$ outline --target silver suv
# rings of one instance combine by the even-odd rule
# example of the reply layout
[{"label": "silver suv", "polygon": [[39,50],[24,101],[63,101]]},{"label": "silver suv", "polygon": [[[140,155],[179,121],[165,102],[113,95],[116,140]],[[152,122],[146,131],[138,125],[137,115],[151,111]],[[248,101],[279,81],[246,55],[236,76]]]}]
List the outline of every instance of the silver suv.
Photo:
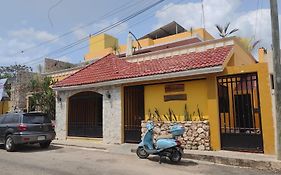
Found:
[{"label": "silver suv", "polygon": [[10,113],[0,116],[0,143],[4,144],[6,151],[11,152],[16,150],[17,145],[30,143],[31,144],[39,143],[42,148],[48,148],[51,142],[55,137],[55,133],[53,125],[51,121],[45,114],[37,112],[31,113]]}]

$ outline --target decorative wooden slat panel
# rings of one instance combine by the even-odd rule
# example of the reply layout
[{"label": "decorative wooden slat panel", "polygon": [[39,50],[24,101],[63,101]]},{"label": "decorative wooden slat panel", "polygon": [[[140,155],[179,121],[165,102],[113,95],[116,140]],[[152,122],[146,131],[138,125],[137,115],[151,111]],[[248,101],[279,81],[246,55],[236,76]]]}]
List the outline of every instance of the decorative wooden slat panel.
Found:
[{"label": "decorative wooden slat panel", "polygon": [[172,95],[166,95],[164,96],[164,100],[165,102],[169,101],[182,100],[187,100],[187,95],[185,94],[176,94]]},{"label": "decorative wooden slat panel", "polygon": [[183,92],[185,89],[185,87],[183,83],[179,84],[166,84],[165,87],[165,93],[176,92]]}]

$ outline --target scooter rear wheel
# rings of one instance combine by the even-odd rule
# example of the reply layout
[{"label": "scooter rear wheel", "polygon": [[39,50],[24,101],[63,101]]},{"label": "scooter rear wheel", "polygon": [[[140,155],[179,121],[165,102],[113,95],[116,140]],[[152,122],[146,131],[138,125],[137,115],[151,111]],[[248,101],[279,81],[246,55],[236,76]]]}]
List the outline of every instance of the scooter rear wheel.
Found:
[{"label": "scooter rear wheel", "polygon": [[182,158],[182,154],[179,152],[181,151],[179,151],[175,149],[174,151],[173,149],[173,151],[169,157],[169,158],[173,163],[177,163],[180,162],[181,158]]},{"label": "scooter rear wheel", "polygon": [[146,159],[149,155],[145,150],[144,147],[138,147],[137,151],[136,152],[137,156],[142,159]]}]

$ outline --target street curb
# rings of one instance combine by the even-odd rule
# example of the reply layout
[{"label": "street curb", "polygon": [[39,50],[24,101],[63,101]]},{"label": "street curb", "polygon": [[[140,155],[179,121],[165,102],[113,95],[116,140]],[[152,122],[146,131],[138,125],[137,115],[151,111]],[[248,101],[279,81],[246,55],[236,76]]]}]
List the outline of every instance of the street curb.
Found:
[{"label": "street curb", "polygon": [[[281,161],[259,161],[250,159],[234,158],[218,156],[209,155],[197,154],[188,153],[184,153],[183,157],[181,158],[189,159],[211,162],[217,164],[229,165],[234,166],[243,167],[247,167],[262,170],[276,171],[280,172],[281,170]],[[134,153],[136,152],[136,149],[131,149],[131,152]]]},{"label": "street curb", "polygon": [[103,150],[107,150],[107,148],[103,147],[89,146],[82,146],[74,144],[70,144],[56,143],[51,143],[52,145],[65,146],[70,146],[82,148],[95,149]]}]

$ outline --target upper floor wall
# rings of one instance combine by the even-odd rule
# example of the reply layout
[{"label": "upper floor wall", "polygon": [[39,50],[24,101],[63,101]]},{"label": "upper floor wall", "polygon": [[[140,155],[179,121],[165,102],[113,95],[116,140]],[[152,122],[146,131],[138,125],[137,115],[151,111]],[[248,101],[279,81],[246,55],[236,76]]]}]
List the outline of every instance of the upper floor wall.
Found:
[{"label": "upper floor wall", "polygon": [[[84,56],[84,60],[87,61],[100,58],[110,53],[116,53],[114,54],[124,53],[126,52],[127,46],[126,44],[123,45],[119,45],[118,39],[112,36],[105,34],[101,34],[96,36],[91,36],[89,40],[89,52]],[[159,45],[176,41],[188,38],[195,36],[197,36],[200,38],[204,41],[211,40],[215,38],[204,29],[202,28],[197,28],[199,29],[194,29],[192,32],[188,31],[160,38],[154,39],[148,38],[140,39],[139,42],[142,47],[143,48],[156,45]],[[138,48],[138,44],[135,40],[133,43],[133,47]]]}]

